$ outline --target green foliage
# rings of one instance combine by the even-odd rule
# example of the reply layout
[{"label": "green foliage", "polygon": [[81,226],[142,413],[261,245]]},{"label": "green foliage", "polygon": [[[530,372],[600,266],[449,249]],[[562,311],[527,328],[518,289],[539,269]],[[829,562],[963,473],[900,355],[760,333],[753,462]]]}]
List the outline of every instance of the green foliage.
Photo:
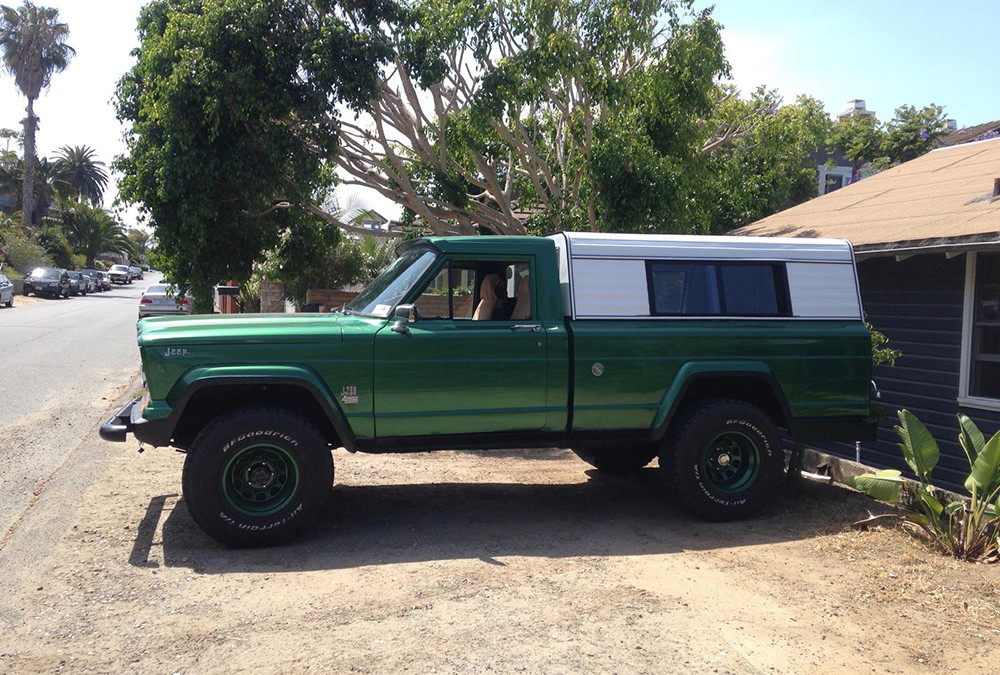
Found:
[{"label": "green foliage", "polygon": [[198,312],[210,309],[212,285],[223,279],[246,280],[261,253],[283,245],[308,251],[325,236],[305,207],[329,187],[332,174],[327,167],[339,147],[336,122],[341,101],[357,108],[376,94],[376,64],[390,56],[387,39],[380,33],[380,22],[397,11],[387,0],[352,3],[352,19],[345,18],[342,5],[326,0],[153,0],[139,14],[137,62],[119,83],[116,105],[119,119],[128,124],[127,155],[117,159],[113,166],[124,175],[120,190],[124,201],[138,204],[155,231],[160,266],[181,286],[192,288]]},{"label": "green foliage", "polygon": [[336,248],[340,236],[338,228],[314,217],[301,223],[293,229],[286,230],[273,258],[273,262],[277,264],[277,278],[284,282],[287,296],[300,304],[305,302],[306,293],[309,288],[325,288],[325,272],[326,262],[331,251]]},{"label": "green foliage", "polygon": [[886,136],[883,142],[883,153],[893,164],[904,162],[927,153],[934,147],[937,139],[946,132],[944,109],[940,106],[932,104],[919,109],[911,105],[903,105],[895,111],[895,116],[888,126]]},{"label": "green foliage", "polygon": [[[937,443],[918,418],[905,410],[899,410],[900,425],[895,427],[902,441],[899,445],[907,464],[917,477],[918,485],[912,489],[907,511],[898,518],[917,527],[936,548],[957,558],[972,561],[996,561],[1000,555],[998,551],[998,536],[1000,529],[1000,431],[987,442],[972,420],[962,414],[958,415],[960,431],[959,439],[969,463],[970,473],[964,485],[970,496],[968,500],[943,503],[939,498],[940,492],[931,484],[931,475],[940,457]],[[897,503],[909,486],[898,471],[884,470],[847,479],[845,483],[877,499],[893,504]]]},{"label": "green foliage", "polygon": [[96,256],[107,253],[130,256],[134,253],[131,243],[124,231],[124,227],[106,210],[85,202],[69,202],[62,204],[59,213],[60,225],[68,243],[74,252],[82,257],[82,263],[78,267],[94,267]]},{"label": "green foliage", "polygon": [[883,124],[873,115],[852,115],[837,121],[833,126],[829,140],[829,146],[843,155],[852,165],[852,182],[887,168],[923,155],[935,147],[937,140],[947,131],[943,107],[932,104],[919,109],[911,105],[904,105],[896,110],[894,118],[887,124]]},{"label": "green foliage", "polygon": [[98,205],[102,202],[103,194],[108,182],[108,176],[103,162],[96,159],[94,150],[85,146],[63,146],[57,153],[53,162],[54,179],[67,190],[69,196],[75,199],[88,198],[92,204]]},{"label": "green foliage", "polygon": [[37,240],[54,262],[55,266],[70,269],[76,269],[73,258],[74,251],[62,229],[56,226],[46,226],[37,231]]},{"label": "green foliage", "polygon": [[837,151],[845,157],[852,164],[852,182],[860,178],[861,167],[875,161],[880,158],[885,137],[884,129],[874,115],[851,115],[837,121],[833,124],[828,142],[830,148]]},{"label": "green foliage", "polygon": [[806,200],[815,194],[817,174],[813,156],[824,144],[831,124],[821,102],[801,95],[792,105],[784,105],[776,93],[760,87],[746,100],[740,99],[733,87],[721,87],[716,94],[718,101],[711,123],[717,127],[739,130],[731,140],[712,151],[704,178],[698,187],[697,205],[704,213],[711,232],[720,233],[745,225]]},{"label": "green foliage", "polygon": [[36,157],[35,148],[35,135],[38,119],[34,114],[33,104],[43,89],[48,87],[54,73],[64,70],[75,52],[65,41],[69,33],[68,26],[58,20],[58,9],[37,6],[27,1],[17,9],[0,4],[0,48],[5,68],[14,77],[16,86],[28,100],[27,115],[23,121],[24,172],[23,181],[23,224],[27,227],[38,223],[35,216],[34,179]]},{"label": "green foliage", "polygon": [[126,236],[133,255],[139,261],[146,263],[148,254],[154,243],[154,239],[149,231],[139,228],[132,228],[127,231]]},{"label": "green foliage", "polygon": [[0,245],[7,264],[6,269],[11,268],[17,271],[24,276],[36,267],[53,265],[53,258],[40,243],[33,237],[28,237],[12,231],[8,231],[0,237]]},{"label": "green foliage", "polygon": [[389,80],[375,108],[382,117],[428,119],[416,129],[400,124],[404,142],[383,143],[385,158],[369,158],[360,150],[367,132],[352,133],[350,150],[363,169],[344,161],[341,166],[361,180],[377,172],[383,174],[387,191],[407,208],[407,221],[418,215],[434,232],[490,232],[504,234],[547,231],[555,228],[625,231],[694,231],[702,229],[690,207],[692,187],[699,171],[701,149],[709,132],[701,122],[711,111],[714,80],[728,73],[719,27],[708,10],[695,12],[687,0],[544,0],[537,2],[423,0],[413,4],[413,21],[395,29],[403,74],[423,91],[408,95],[405,105],[420,109],[422,96],[434,102],[425,109],[398,116],[396,86]]},{"label": "green foliage", "polygon": [[903,354],[900,350],[888,347],[889,339],[885,335],[878,331],[869,323],[865,321],[866,328],[870,331],[873,362],[873,365],[878,366],[883,365],[894,366],[896,360]]}]

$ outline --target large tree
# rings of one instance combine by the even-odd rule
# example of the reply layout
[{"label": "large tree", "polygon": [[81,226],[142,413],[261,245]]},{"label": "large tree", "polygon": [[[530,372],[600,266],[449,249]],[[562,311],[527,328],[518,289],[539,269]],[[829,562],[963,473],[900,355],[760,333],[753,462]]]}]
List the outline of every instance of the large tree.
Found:
[{"label": "large tree", "polygon": [[39,7],[28,1],[16,9],[0,4],[0,49],[6,70],[14,76],[16,86],[28,100],[24,122],[23,225],[27,227],[35,224],[34,172],[36,159],[35,136],[38,120],[34,113],[34,103],[43,89],[48,87],[53,74],[65,69],[75,52],[65,41],[69,34],[68,26],[58,21],[58,10],[46,7]]},{"label": "large tree", "polygon": [[743,100],[732,87],[724,86],[718,90],[719,100],[712,119],[716,125],[725,126],[739,120],[743,131],[728,143],[713,149],[707,162],[707,169],[695,189],[696,208],[708,219],[710,232],[720,233],[742,226],[815,196],[817,176],[815,155],[824,147],[831,123],[821,101],[801,95],[793,104],[784,104],[776,93],[761,87]]},{"label": "large tree", "polygon": [[120,192],[127,201],[136,202],[155,230],[161,262],[172,279],[193,289],[197,310],[210,308],[212,285],[224,279],[245,280],[259,255],[297,237],[298,230],[313,232],[323,220],[315,214],[334,178],[330,163],[339,146],[337,122],[343,102],[357,108],[376,94],[377,63],[388,58],[391,46],[380,30],[383,20],[397,21],[395,4],[387,0],[153,0],[139,13],[137,62],[119,83],[116,106],[119,118],[128,124],[127,153],[114,164],[124,175]]},{"label": "large tree", "polygon": [[690,12],[691,2],[668,0],[422,0],[415,3],[413,23],[393,29],[397,56],[379,83],[378,96],[361,119],[344,121],[339,167],[356,183],[374,187],[436,233],[467,233],[486,230],[501,234],[523,233],[528,229],[577,228],[602,229],[692,229],[689,194],[707,151],[730,138],[734,128],[709,127],[714,80],[727,73],[719,27],[708,11]]},{"label": "large tree", "polygon": [[868,172],[875,172],[918,157],[928,152],[936,146],[939,138],[947,132],[944,108],[933,103],[921,108],[906,104],[896,109],[893,119],[884,124],[873,115],[853,115],[842,118],[833,125],[829,140],[829,147],[841,153],[852,164],[852,182],[860,179]]}]

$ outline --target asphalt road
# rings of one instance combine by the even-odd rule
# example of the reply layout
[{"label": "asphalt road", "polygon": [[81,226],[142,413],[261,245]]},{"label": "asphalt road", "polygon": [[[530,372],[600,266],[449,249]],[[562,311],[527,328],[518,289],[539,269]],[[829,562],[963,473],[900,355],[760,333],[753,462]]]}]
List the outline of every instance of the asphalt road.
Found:
[{"label": "asphalt road", "polygon": [[138,301],[143,289],[157,280],[159,275],[149,275],[126,286],[113,286],[110,291],[65,299],[46,299],[0,309],[0,549],[5,545],[59,468],[70,460],[88,434],[103,422],[110,405],[122,395],[139,370],[138,352],[135,341]]}]

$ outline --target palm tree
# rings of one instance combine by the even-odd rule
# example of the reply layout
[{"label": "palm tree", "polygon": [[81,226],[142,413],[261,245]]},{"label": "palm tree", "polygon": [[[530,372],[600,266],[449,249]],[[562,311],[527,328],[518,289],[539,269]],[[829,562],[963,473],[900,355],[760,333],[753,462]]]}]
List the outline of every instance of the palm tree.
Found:
[{"label": "palm tree", "polygon": [[17,9],[0,4],[0,49],[6,70],[14,76],[16,85],[28,100],[24,122],[24,147],[23,222],[26,227],[32,225],[34,212],[35,133],[38,119],[34,113],[34,103],[43,89],[49,86],[52,75],[65,69],[75,52],[65,41],[69,33],[68,25],[58,22],[58,9],[39,7],[28,1]]},{"label": "palm tree", "polygon": [[[43,218],[38,214],[46,214],[57,192],[57,180],[53,163],[49,162],[47,158],[42,158],[34,162],[32,185],[32,200],[35,207],[35,212],[31,222],[24,220],[22,226],[35,226],[43,224]],[[15,211],[24,212],[24,192],[18,188],[25,184],[24,159],[14,157],[11,162],[0,162],[0,194],[16,194]]]},{"label": "palm tree", "polygon": [[63,146],[56,154],[54,161],[55,174],[57,181],[69,187],[70,195],[79,201],[86,197],[95,205],[100,205],[108,180],[104,162],[96,160],[95,151],[87,146]]},{"label": "palm tree", "polygon": [[129,229],[126,234],[133,252],[137,259],[143,263],[147,263],[147,254],[155,241],[152,234],[145,230],[136,228],[134,229]]},{"label": "palm tree", "polygon": [[86,267],[93,267],[95,258],[102,253],[122,254],[130,257],[134,252],[123,227],[107,210],[81,202],[64,202],[62,214],[62,228],[75,252],[86,256]]}]

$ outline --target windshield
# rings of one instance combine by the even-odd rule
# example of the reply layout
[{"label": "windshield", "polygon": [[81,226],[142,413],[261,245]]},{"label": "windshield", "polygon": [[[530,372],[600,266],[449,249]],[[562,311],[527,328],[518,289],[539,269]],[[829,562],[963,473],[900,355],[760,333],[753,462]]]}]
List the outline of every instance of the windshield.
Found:
[{"label": "windshield", "polygon": [[121,272],[128,271],[128,268],[122,265],[113,265],[111,268],[112,271],[116,271]]},{"label": "windshield", "polygon": [[427,249],[411,250],[405,252],[368,286],[360,292],[358,296],[345,307],[348,312],[383,318],[388,317],[395,307],[423,275],[433,263],[437,253]]},{"label": "windshield", "polygon": [[61,275],[60,270],[49,268],[36,268],[31,274],[30,276],[35,277],[49,279],[59,279]]}]

